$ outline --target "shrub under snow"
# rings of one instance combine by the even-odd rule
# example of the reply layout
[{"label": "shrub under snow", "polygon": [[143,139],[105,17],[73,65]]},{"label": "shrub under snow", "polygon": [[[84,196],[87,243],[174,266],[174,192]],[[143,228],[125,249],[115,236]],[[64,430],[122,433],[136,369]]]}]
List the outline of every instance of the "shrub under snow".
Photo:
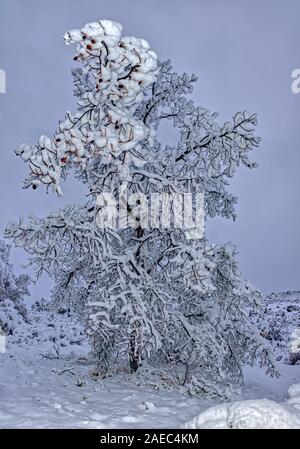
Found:
[{"label": "shrub under snow", "polygon": [[0,240],[0,329],[6,334],[12,334],[20,323],[26,318],[26,308],[23,301],[24,296],[28,295],[28,291],[29,277],[25,275],[20,275],[18,276],[14,274],[12,266],[10,263],[10,246]]},{"label": "shrub under snow", "polygon": [[[230,244],[210,244],[205,237],[195,237],[198,224],[189,220],[196,210],[195,204],[190,203],[190,215],[183,213],[183,198],[186,205],[186,194],[203,194],[206,215],[210,217],[221,216],[234,219],[237,199],[229,190],[229,181],[240,166],[255,168],[250,156],[261,140],[255,135],[256,115],[246,111],[235,113],[230,120],[222,124],[217,121],[217,114],[195,104],[189,97],[197,76],[175,73],[169,61],[160,62],[145,40],[122,35],[122,25],[102,19],[65,34],[65,42],[76,44],[75,60],[82,65],[73,71],[77,110],[73,113],[68,111],[52,137],[41,136],[36,145],[21,145],[15,152],[28,164],[29,174],[25,181],[24,188],[45,186],[62,195],[62,182],[74,168],[78,180],[88,185],[89,198],[83,205],[71,205],[44,218],[35,218],[11,224],[6,231],[7,236],[29,253],[31,262],[39,275],[45,270],[55,281],[53,300],[57,307],[71,308],[85,321],[88,315],[88,332],[93,343],[95,359],[103,376],[113,373],[119,367],[146,375],[148,365],[152,374],[175,379],[171,374],[176,371],[178,387],[185,387],[189,392],[221,397],[231,384],[242,381],[242,364],[259,362],[271,374],[276,372],[269,348],[248,316],[248,310],[259,310],[260,293],[240,276],[234,246]],[[164,145],[159,139],[158,129],[167,119],[178,131],[179,138],[176,145]],[[164,210],[150,227],[140,206],[145,196],[151,201],[151,212],[155,197]],[[113,203],[118,201],[118,222],[99,226],[99,220]],[[120,211],[127,212],[125,218]]]}]

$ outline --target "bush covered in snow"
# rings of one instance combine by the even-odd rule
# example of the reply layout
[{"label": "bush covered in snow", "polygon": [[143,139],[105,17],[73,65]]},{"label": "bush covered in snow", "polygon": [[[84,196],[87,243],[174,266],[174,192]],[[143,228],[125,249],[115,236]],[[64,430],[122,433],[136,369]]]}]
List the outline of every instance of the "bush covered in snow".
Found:
[{"label": "bush covered in snow", "polygon": [[264,298],[264,307],[263,314],[253,314],[251,319],[261,330],[261,335],[269,341],[274,351],[277,361],[281,360],[290,364],[296,364],[300,363],[300,291],[289,291],[287,292],[273,293]]},{"label": "bush covered in snow", "polygon": [[12,266],[10,263],[10,246],[1,240],[0,241],[0,329],[6,334],[13,334],[19,324],[27,318],[26,309],[24,302],[24,296],[28,295],[29,276],[25,275],[20,275],[18,276],[14,274]]},{"label": "bush covered in snow", "polygon": [[[146,374],[145,366],[179,372],[178,385],[188,388],[190,392],[222,396],[228,385],[242,380],[242,364],[259,362],[271,373],[275,372],[269,349],[248,316],[248,310],[259,310],[260,294],[250,283],[243,280],[238,270],[235,248],[230,244],[210,244],[206,238],[193,238],[197,226],[193,223],[177,226],[183,215],[183,203],[169,203],[166,198],[177,193],[203,193],[205,210],[208,217],[222,216],[234,219],[237,199],[228,189],[229,181],[241,165],[252,168],[256,165],[249,158],[251,152],[259,145],[260,139],[255,135],[256,115],[245,111],[236,113],[227,123],[219,124],[217,114],[194,104],[189,97],[197,76],[175,73],[169,61],[159,62],[146,40],[122,36],[122,26],[106,19],[66,33],[65,42],[77,44],[74,60],[82,64],[73,74],[78,110],[74,113],[68,112],[51,138],[42,135],[36,145],[23,145],[15,151],[28,165],[30,173],[23,186],[35,189],[42,184],[62,195],[61,182],[73,167],[78,179],[89,186],[89,198],[86,204],[68,207],[45,218],[33,218],[9,225],[6,235],[30,254],[31,262],[39,274],[45,270],[55,281],[53,304],[75,310],[84,322],[88,316],[88,331],[93,343],[95,358],[104,376],[120,366]],[[142,197],[159,198],[160,208],[168,208],[150,229],[140,206]],[[118,223],[100,227],[98,218],[109,206],[106,193],[114,200],[120,200]],[[180,132],[177,145],[164,145],[159,141],[157,130],[167,119]],[[173,209],[175,218],[168,226],[165,221]],[[123,210],[128,216],[120,215]]]},{"label": "bush covered in snow", "polygon": [[73,357],[77,355],[84,356],[88,356],[90,350],[84,329],[76,317],[67,310],[51,310],[51,304],[43,300],[35,302],[27,311],[27,318],[26,322],[21,322],[15,330],[13,336],[7,338],[7,342],[8,352],[13,355],[25,354],[29,347],[32,355],[32,353],[39,357],[43,357],[53,359]]}]

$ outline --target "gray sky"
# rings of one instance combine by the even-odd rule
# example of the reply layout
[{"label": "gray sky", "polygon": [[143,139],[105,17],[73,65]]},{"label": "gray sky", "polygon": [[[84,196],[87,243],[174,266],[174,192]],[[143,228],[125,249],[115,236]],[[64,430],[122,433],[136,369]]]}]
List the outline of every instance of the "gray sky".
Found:
[{"label": "gray sky", "polygon": [[[76,64],[71,60],[75,48],[63,46],[62,36],[68,29],[81,27],[91,20],[110,19],[122,23],[125,34],[146,38],[162,60],[170,57],[176,70],[195,73],[200,77],[192,97],[196,102],[220,114],[220,120],[229,119],[236,111],[245,109],[258,113],[259,122],[258,133],[263,139],[261,147],[254,155],[260,167],[252,171],[241,169],[232,183],[232,191],[239,195],[238,218],[235,223],[220,218],[209,222],[207,233],[212,242],[233,241],[239,248],[241,270],[244,276],[266,292],[282,290],[300,289],[299,269],[300,263],[299,213],[300,181],[299,171],[300,163],[300,96],[291,93],[291,71],[300,67],[300,29],[299,25],[300,7],[299,0],[122,0],[0,0],[0,68],[7,72],[7,94],[0,94],[0,146],[1,150],[0,175],[1,207],[0,226],[1,233],[7,222],[30,214],[43,215],[68,203],[82,200],[82,188],[69,181],[64,188],[65,197],[61,200],[53,194],[45,195],[43,188],[36,191],[22,190],[21,186],[27,167],[14,154],[13,149],[21,143],[35,143],[41,134],[52,135],[65,111],[74,109],[70,69]],[[33,290],[35,296],[48,295],[49,281],[43,280]],[[16,250],[13,258],[18,270],[25,259],[22,250]]]}]

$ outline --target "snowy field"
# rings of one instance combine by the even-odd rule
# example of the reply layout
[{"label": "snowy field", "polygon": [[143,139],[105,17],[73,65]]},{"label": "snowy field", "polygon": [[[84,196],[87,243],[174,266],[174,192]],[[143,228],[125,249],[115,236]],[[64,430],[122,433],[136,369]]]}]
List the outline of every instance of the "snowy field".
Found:
[{"label": "snowy field", "polygon": [[[11,357],[7,354],[0,357],[1,380],[0,385],[1,402],[0,413],[0,428],[177,428],[185,426],[190,427],[230,427],[230,417],[233,413],[228,403],[212,408],[216,403],[167,391],[158,392],[140,387],[126,381],[120,376],[113,379],[99,380],[93,374],[93,367],[77,360],[66,361],[37,358],[25,353],[23,358]],[[253,401],[249,402],[250,408],[245,401],[235,411],[234,427],[264,427],[272,425],[272,419],[266,415],[266,408],[273,418],[273,425],[280,427],[300,427],[300,391],[298,401],[294,399],[287,400],[289,385],[300,381],[300,366],[282,366],[282,377],[276,380],[268,379],[260,370],[246,370],[245,386],[235,400],[265,398],[284,404],[277,409],[275,403],[263,401],[257,404],[255,410]],[[195,417],[205,410],[205,414],[195,421]],[[258,411],[264,406],[263,412]]]},{"label": "snowy field", "polygon": [[230,402],[219,402],[163,390],[158,391],[140,386],[136,380],[130,379],[130,375],[120,375],[106,379],[99,379],[98,373],[88,359],[88,349],[82,331],[78,325],[71,324],[68,317],[52,315],[45,311],[36,309],[31,314],[31,325],[20,327],[13,336],[7,338],[7,352],[0,355],[0,394],[1,398],[0,411],[0,428],[7,428],[189,428],[300,428],[300,363],[288,364],[288,348],[290,341],[289,337],[299,323],[299,294],[290,293],[286,295],[274,296],[267,300],[265,330],[268,323],[281,319],[282,330],[275,333],[275,339],[270,341],[274,348],[281,376],[277,378],[270,378],[259,368],[245,368],[245,385],[235,392]]}]

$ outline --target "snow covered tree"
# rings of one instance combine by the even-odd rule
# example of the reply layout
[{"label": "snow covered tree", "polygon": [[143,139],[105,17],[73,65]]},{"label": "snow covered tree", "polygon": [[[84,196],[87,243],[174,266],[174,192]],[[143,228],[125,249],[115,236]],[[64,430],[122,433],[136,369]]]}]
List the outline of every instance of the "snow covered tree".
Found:
[{"label": "snow covered tree", "polygon": [[[62,195],[61,181],[74,169],[78,180],[89,187],[88,201],[81,205],[71,205],[44,218],[31,217],[28,221],[10,224],[5,233],[27,251],[38,275],[45,271],[56,280],[52,298],[57,307],[68,305],[88,321],[88,332],[91,337],[98,363],[105,373],[113,371],[116,365],[128,364],[133,372],[146,363],[168,370],[175,366],[183,372],[180,383],[192,391],[221,395],[223,386],[242,379],[241,364],[258,362],[274,373],[274,368],[268,348],[248,317],[249,310],[259,308],[260,294],[239,276],[234,248],[230,244],[212,245],[204,238],[191,238],[191,225],[177,225],[183,215],[183,206],[176,194],[204,194],[205,216],[235,218],[236,197],[228,191],[229,180],[241,164],[252,169],[256,164],[249,161],[249,153],[259,145],[259,138],[255,136],[256,115],[245,111],[235,114],[231,120],[222,125],[218,123],[216,114],[196,105],[189,99],[196,77],[174,72],[169,61],[160,63],[146,41],[132,37],[121,37],[121,24],[105,20],[88,24],[80,30],[72,30],[65,35],[66,44],[77,43],[75,59],[83,66],[72,71],[78,108],[76,113],[68,112],[52,138],[42,136],[37,145],[22,145],[15,152],[29,165],[30,173],[24,184],[25,188],[44,185]],[[159,127],[167,119],[179,132],[178,145],[163,145],[158,138]],[[159,217],[146,216],[142,207],[145,197],[150,199],[151,212],[155,201],[159,202]],[[110,206],[112,211],[109,224],[102,219]],[[195,202],[190,206],[195,214]],[[172,211],[174,216],[167,222]]]},{"label": "snow covered tree", "polygon": [[0,329],[6,334],[12,334],[19,322],[25,319],[26,321],[26,308],[23,301],[25,295],[29,294],[28,290],[29,278],[27,275],[22,275],[16,276],[13,272],[12,266],[9,261],[10,255],[10,246],[0,240]]}]

